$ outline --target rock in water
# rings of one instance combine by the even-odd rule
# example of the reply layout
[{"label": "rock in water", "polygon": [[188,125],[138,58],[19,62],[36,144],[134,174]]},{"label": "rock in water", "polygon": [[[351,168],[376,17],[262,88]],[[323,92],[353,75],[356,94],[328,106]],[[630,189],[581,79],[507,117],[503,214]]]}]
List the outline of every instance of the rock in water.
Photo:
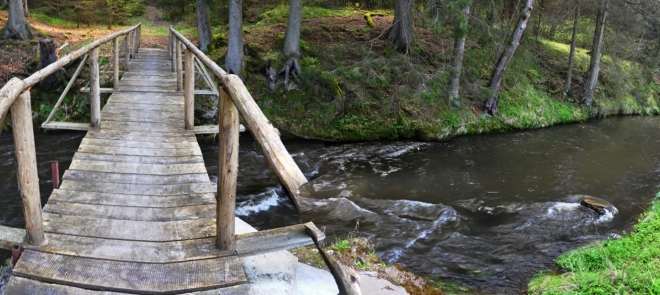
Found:
[{"label": "rock in water", "polygon": [[605,215],[608,211],[614,214],[618,213],[618,209],[611,204],[611,203],[607,201],[602,199],[589,196],[583,196],[579,201],[580,205],[581,205],[592,210],[600,215]]}]

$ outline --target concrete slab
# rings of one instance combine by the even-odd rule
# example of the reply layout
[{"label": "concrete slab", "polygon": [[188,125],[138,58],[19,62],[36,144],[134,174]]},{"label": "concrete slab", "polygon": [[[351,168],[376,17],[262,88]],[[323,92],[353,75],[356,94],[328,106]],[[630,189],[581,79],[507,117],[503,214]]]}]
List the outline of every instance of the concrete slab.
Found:
[{"label": "concrete slab", "polygon": [[402,286],[397,286],[386,280],[378,277],[376,272],[359,272],[360,276],[362,295],[408,295],[407,291]]},{"label": "concrete slab", "polygon": [[302,263],[298,263],[298,276],[297,295],[336,295],[339,291],[335,281],[330,272],[307,265]]}]

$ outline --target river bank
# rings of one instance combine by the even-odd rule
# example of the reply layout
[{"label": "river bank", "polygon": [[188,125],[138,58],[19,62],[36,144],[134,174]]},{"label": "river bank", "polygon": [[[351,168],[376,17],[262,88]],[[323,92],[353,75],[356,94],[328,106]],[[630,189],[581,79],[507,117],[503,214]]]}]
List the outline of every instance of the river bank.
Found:
[{"label": "river bank", "polygon": [[607,240],[591,244],[581,248],[562,254],[556,261],[560,269],[556,271],[539,275],[530,282],[528,291],[530,294],[660,294],[660,283],[658,279],[660,275],[660,251],[657,246],[660,241],[660,192],[650,208],[642,215],[631,233],[618,240]]}]

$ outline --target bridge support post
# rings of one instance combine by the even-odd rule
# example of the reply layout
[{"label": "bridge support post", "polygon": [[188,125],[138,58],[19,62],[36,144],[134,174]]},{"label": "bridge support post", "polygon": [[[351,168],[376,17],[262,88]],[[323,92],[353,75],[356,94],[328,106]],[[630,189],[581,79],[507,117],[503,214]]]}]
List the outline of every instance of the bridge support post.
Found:
[{"label": "bridge support post", "polygon": [[183,70],[182,49],[182,45],[180,41],[176,37],[174,41],[175,47],[175,55],[174,59],[176,64],[176,71],[177,87],[177,91],[179,91],[183,90]]},{"label": "bridge support post", "polygon": [[171,31],[169,33],[168,45],[169,53],[171,58],[172,64],[172,69],[171,67],[172,72],[175,72],[176,70],[176,61],[175,52],[176,54],[175,45],[175,39]]},{"label": "bridge support post", "polygon": [[194,66],[193,55],[190,50],[186,50],[185,55],[185,61],[184,63],[185,67],[184,98],[185,120],[185,130],[194,130],[194,86],[195,88],[194,79],[195,75],[194,70]]},{"label": "bridge support post", "polygon": [[135,54],[139,53],[139,49],[141,40],[141,25],[139,25],[136,30],[135,50]]},{"label": "bridge support post", "polygon": [[90,55],[90,64],[89,68],[90,72],[90,105],[91,109],[90,113],[91,119],[91,127],[96,128],[100,127],[101,116],[100,113],[100,91],[99,68],[99,47],[96,47],[91,50]]},{"label": "bridge support post", "polygon": [[219,161],[218,165],[217,210],[216,223],[217,233],[217,246],[220,250],[227,251],[232,251],[236,249],[235,234],[235,201],[238,160],[239,136],[239,113],[230,96],[222,86],[221,86],[218,113],[219,126],[218,157]]},{"label": "bridge support post", "polygon": [[125,72],[129,71],[130,55],[130,32],[125,34],[125,57],[124,59],[125,63],[124,70]]},{"label": "bridge support post", "polygon": [[114,51],[113,55],[114,59],[114,72],[113,83],[113,87],[116,91],[118,89],[119,77],[119,38],[117,37],[113,39],[114,43]]},{"label": "bridge support post", "polygon": [[26,91],[18,97],[11,107],[13,130],[15,145],[15,151],[18,167],[18,175],[19,187],[22,200],[26,224],[26,242],[31,245],[42,245],[45,239],[44,235],[42,211],[38,175],[33,129],[30,92]]}]

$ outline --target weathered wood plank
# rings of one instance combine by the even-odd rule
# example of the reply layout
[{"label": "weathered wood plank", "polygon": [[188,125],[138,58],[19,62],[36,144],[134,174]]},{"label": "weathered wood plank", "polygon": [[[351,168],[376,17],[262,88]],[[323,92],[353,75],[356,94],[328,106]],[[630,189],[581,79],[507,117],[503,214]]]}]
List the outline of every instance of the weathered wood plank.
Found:
[{"label": "weathered wood plank", "polygon": [[44,213],[44,227],[46,232],[100,238],[121,240],[144,241],[161,242],[207,238],[215,235],[215,219],[202,219],[156,222],[109,219],[102,219],[95,217],[69,216],[61,216],[57,214]]},{"label": "weathered wood plank", "polygon": [[[14,245],[21,245],[25,243],[26,230],[22,229],[14,228],[0,225],[0,249],[11,250]],[[215,210],[215,205],[213,205],[213,210]],[[213,242],[210,243],[213,244]]]},{"label": "weathered wood plank", "polygon": [[218,198],[217,209],[217,245],[220,250],[234,250],[236,246],[235,234],[234,229],[236,194],[236,186],[238,163],[239,135],[239,114],[229,95],[223,88],[221,91],[218,107],[219,126],[220,130],[218,142],[218,166],[223,168],[218,169],[218,189],[217,194]]},{"label": "weathered wood plank", "polygon": [[27,250],[22,255],[21,262],[13,270],[14,275],[31,279],[54,283],[64,284],[82,288],[143,294],[193,292],[246,283],[247,281],[242,264],[236,256],[230,256],[213,259],[165,264],[149,264],[91,259],[46,253]]},{"label": "weathered wood plank", "polygon": [[88,217],[93,216],[98,218],[109,219],[157,222],[189,220],[204,218],[215,218],[215,205],[211,204],[170,208],[148,208],[100,205],[93,205],[87,204],[56,201],[50,201],[44,208],[44,212],[72,216]]},{"label": "weathered wood plank", "polygon": [[107,121],[103,120],[102,123],[104,129],[110,129],[129,131],[139,131],[162,132],[170,132],[178,130],[183,130],[182,124],[174,123],[163,123],[141,122],[125,122]]},{"label": "weathered wood plank", "polygon": [[[194,130],[195,134],[215,134],[219,133],[219,129],[218,125],[201,125],[197,126],[194,126]],[[246,131],[245,127],[241,124],[239,124],[239,132],[243,132]]]},{"label": "weathered wood plank", "polygon": [[164,121],[177,120],[181,121],[182,117],[182,114],[177,112],[173,112],[147,111],[142,112],[133,110],[124,112],[105,109],[102,113],[104,120],[113,121],[119,121],[148,122],[157,122]]},{"label": "weathered wood plank", "polygon": [[183,137],[193,137],[196,135],[194,133],[189,131],[179,132],[174,131],[168,132],[158,132],[136,131],[109,130],[102,129],[100,130],[91,130],[86,134],[97,136],[96,138],[102,138],[102,136],[122,136],[122,138],[126,138],[135,141],[143,137],[146,141],[153,141],[152,139],[174,138]]},{"label": "weathered wood plank", "polygon": [[216,204],[215,193],[193,194],[181,195],[159,196],[154,195],[120,194],[112,192],[104,193],[71,190],[57,189],[50,195],[50,200],[82,203],[102,205],[141,207],[164,208],[209,204]]},{"label": "weathered wood plank", "polygon": [[123,295],[129,293],[121,293],[105,291],[95,291],[67,286],[48,283],[30,279],[15,276],[10,279],[5,291],[6,294],[19,295]]},{"label": "weathered wood plank", "polygon": [[[93,182],[124,183],[161,185],[170,184],[193,183],[209,182],[210,180],[207,173],[198,173],[174,175],[158,175],[132,174],[123,172],[119,173],[113,173],[75,170],[73,169],[68,169],[64,174],[62,180],[88,181]],[[140,165],[150,165],[148,164],[137,164]]]},{"label": "weathered wood plank", "polygon": [[207,173],[204,163],[168,164],[141,164],[116,162],[94,161],[88,160],[82,161],[73,159],[69,169],[75,170],[116,173],[131,174],[156,175],[178,175],[195,174],[200,173],[205,174]]},{"label": "weathered wood plank", "polygon": [[207,193],[214,193],[216,189],[216,185],[212,183],[192,183],[188,184],[160,185],[156,186],[152,185],[132,184],[121,184],[97,182],[84,182],[68,180],[62,183],[60,189],[69,190],[105,193],[106,192],[111,192],[119,194],[133,195],[157,195],[155,196],[174,195],[200,194]]},{"label": "weathered wood plank", "polygon": [[125,147],[134,148],[157,149],[187,149],[200,148],[196,140],[192,141],[184,140],[177,142],[162,143],[158,142],[144,141],[116,140],[110,139],[106,139],[84,138],[81,143],[87,145],[96,145],[108,147]]},{"label": "weathered wood plank", "polygon": [[81,160],[103,161],[108,162],[120,162],[142,164],[171,164],[194,163],[204,163],[203,156],[191,156],[169,157],[160,157],[138,156],[117,155],[101,154],[90,154],[77,152],[72,159]]},{"label": "weathered wood plank", "polygon": [[[237,247],[236,252],[218,250],[214,243],[214,238],[206,238],[180,241],[160,242],[154,242],[119,240],[115,240],[50,233],[45,234],[50,243],[40,246],[28,247],[28,249],[44,252],[98,259],[150,263],[165,263],[206,259],[221,257],[236,253],[243,257],[296,248],[313,244],[312,239],[304,233],[304,225],[295,225],[273,230],[262,231],[249,234],[238,234],[237,239]],[[236,219],[236,223],[245,223],[239,219]]]},{"label": "weathered wood plank", "polygon": [[151,149],[131,148],[115,147],[111,149],[106,147],[101,146],[87,145],[81,145],[78,151],[84,153],[100,154],[121,155],[144,156],[154,156],[158,157],[169,156],[175,157],[182,156],[201,156],[202,154],[200,148],[182,149]]},{"label": "weathered wood plank", "polygon": [[110,102],[104,106],[103,111],[109,110],[117,112],[134,111],[132,112],[139,111],[162,111],[168,113],[172,113],[183,114],[183,105],[156,105],[140,104],[130,105],[119,103],[114,103]]},{"label": "weathered wood plank", "polygon": [[67,130],[87,131],[90,127],[91,123],[84,123],[62,122],[49,122],[41,125],[42,128],[46,129]]}]

